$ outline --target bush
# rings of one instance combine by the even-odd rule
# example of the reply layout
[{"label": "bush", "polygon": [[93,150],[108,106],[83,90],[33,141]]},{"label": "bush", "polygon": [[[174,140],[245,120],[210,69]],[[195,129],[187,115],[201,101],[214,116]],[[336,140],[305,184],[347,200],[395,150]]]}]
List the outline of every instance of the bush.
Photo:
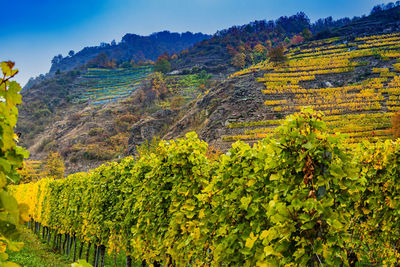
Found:
[{"label": "bush", "polygon": [[285,51],[285,47],[283,46],[276,46],[278,47],[271,48],[268,55],[270,59],[271,62],[276,63],[280,63],[284,62],[288,60],[284,53]]},{"label": "bush", "polygon": [[171,70],[171,66],[170,62],[166,59],[161,59],[163,60],[157,61],[154,65],[154,71],[156,72],[167,73]]},{"label": "bush", "polygon": [[94,129],[90,129],[88,133],[90,137],[91,136],[96,136],[100,135],[104,133],[104,129],[102,128],[92,128]]}]

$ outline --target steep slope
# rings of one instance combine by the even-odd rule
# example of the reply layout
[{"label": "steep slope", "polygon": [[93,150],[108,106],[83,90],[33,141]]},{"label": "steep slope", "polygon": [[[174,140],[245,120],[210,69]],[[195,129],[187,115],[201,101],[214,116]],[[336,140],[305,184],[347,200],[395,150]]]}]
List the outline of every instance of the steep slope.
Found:
[{"label": "steep slope", "polygon": [[22,145],[27,147],[31,154],[31,160],[41,160],[51,151],[58,151],[65,160],[67,173],[90,169],[98,166],[106,161],[117,160],[128,153],[128,141],[131,134],[136,129],[144,135],[143,139],[136,139],[135,148],[142,143],[166,132],[170,125],[183,116],[190,107],[193,100],[202,96],[211,83],[210,76],[204,73],[195,75],[175,76],[165,76],[160,73],[151,73],[151,66],[132,69],[89,69],[81,73],[74,71],[62,72],[49,79],[42,82],[23,92],[24,102],[21,106],[17,130],[20,132]]},{"label": "steep slope", "polygon": [[[280,124],[280,119],[299,110],[306,105],[326,113],[329,128],[334,132],[342,132],[348,134],[350,143],[367,139],[371,141],[384,140],[392,137],[390,129],[392,115],[400,109],[400,33],[356,38],[334,38],[316,41],[292,48],[287,53],[288,61],[276,64],[266,61],[236,73],[210,90],[209,94],[197,102],[169,131],[163,138],[171,138],[183,135],[186,131],[197,130],[202,139],[225,151],[233,141],[242,140],[252,143],[269,135],[273,128]],[[193,122],[199,117],[203,120],[195,122],[202,127],[194,127]]]}]

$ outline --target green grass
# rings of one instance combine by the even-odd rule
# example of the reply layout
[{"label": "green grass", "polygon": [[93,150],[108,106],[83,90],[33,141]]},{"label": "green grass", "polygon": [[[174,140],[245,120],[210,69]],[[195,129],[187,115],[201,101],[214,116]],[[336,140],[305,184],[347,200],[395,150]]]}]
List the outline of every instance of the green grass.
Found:
[{"label": "green grass", "polygon": [[20,240],[24,242],[24,246],[22,250],[18,252],[8,252],[10,261],[20,264],[22,266],[36,267],[51,266],[70,266],[67,260],[62,256],[58,254],[53,253],[51,249],[47,245],[42,243],[31,231],[25,228],[20,228],[21,233]]},{"label": "green grass", "polygon": [[[8,260],[19,264],[23,267],[54,267],[59,267],[70,266],[73,261],[73,247],[69,256],[69,257],[60,254],[54,251],[52,247],[47,244],[45,240],[41,239],[30,230],[22,226],[20,230],[21,234],[19,241],[25,242],[22,250],[18,252],[8,252],[9,256]],[[116,263],[114,259],[114,255],[108,255],[106,252],[105,262],[105,266],[112,267],[116,266],[119,267],[125,266],[126,255],[123,251],[116,256]],[[93,259],[93,245],[90,252],[89,263],[91,263]],[[82,257],[85,258],[87,245],[84,245]],[[77,254],[78,254],[81,242],[77,241]],[[132,264],[132,266],[142,266],[139,264]]]}]

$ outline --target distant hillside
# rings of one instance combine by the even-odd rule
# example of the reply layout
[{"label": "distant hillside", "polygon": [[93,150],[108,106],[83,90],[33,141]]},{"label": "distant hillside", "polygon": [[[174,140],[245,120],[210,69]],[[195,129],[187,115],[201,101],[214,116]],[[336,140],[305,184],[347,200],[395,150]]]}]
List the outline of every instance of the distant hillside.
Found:
[{"label": "distant hillside", "polygon": [[384,5],[379,5],[374,7],[369,16],[346,18],[335,20],[331,17],[320,19],[311,24],[307,15],[302,12],[289,17],[284,16],[274,21],[261,20],[252,22],[241,26],[234,26],[228,29],[217,32],[213,37],[193,46],[187,53],[181,54],[178,58],[171,61],[173,70],[177,73],[193,72],[203,70],[215,73],[227,73],[232,72],[234,68],[238,69],[261,61],[267,56],[266,53],[270,46],[275,46],[281,43],[287,46],[294,45],[300,42],[309,40],[315,40],[340,36],[344,37],[361,36],[371,34],[388,33],[400,30],[400,1],[395,4],[391,3]]},{"label": "distant hillside", "polygon": [[[315,27],[318,31],[315,32],[315,39],[321,39],[325,38],[342,36],[353,37],[365,35],[378,34],[394,32],[400,30],[400,2],[397,2],[396,6],[390,3],[386,6],[379,5],[374,8],[369,16],[367,16],[350,20],[339,27],[333,25],[329,26],[329,21],[325,23],[328,27],[323,28]],[[317,27],[318,21],[315,24]]]},{"label": "distant hillside", "polygon": [[[275,21],[268,21],[264,20],[252,22],[248,24],[240,26],[234,26],[228,29],[219,31],[210,39],[205,40],[191,48],[188,52],[181,55],[176,59],[172,61],[172,69],[183,72],[194,68],[197,70],[204,70],[215,73],[224,73],[234,71],[234,67],[240,69],[246,65],[250,65],[256,61],[262,60],[266,58],[266,52],[270,47],[282,42],[286,38],[290,38],[296,34],[300,34],[305,29],[310,28],[310,19],[302,12],[289,17],[282,17]],[[259,51],[255,46],[261,45]],[[236,57],[239,59],[234,63]]]},{"label": "distant hillside", "polygon": [[101,53],[105,53],[109,59],[114,61],[118,64],[124,62],[132,60],[136,62],[150,60],[155,60],[163,53],[173,54],[189,48],[195,44],[211,37],[211,36],[205,34],[199,33],[194,34],[190,32],[180,33],[172,33],[168,31],[163,31],[146,36],[142,36],[134,34],[126,34],[118,44],[114,40],[111,44],[103,43],[99,46],[91,47],[86,47],[75,54],[72,50],[67,57],[63,57],[60,55],[54,57],[52,61],[52,65],[50,69],[50,73],[55,73],[57,70],[62,71],[66,71],[83,65],[95,58]]}]

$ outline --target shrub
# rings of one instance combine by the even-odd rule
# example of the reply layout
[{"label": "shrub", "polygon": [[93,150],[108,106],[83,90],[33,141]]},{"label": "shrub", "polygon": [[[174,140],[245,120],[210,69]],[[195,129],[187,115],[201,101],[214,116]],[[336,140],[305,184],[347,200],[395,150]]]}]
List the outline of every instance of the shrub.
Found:
[{"label": "shrub", "polygon": [[91,136],[96,136],[100,135],[104,133],[104,129],[102,128],[94,128],[90,129],[88,133],[90,137]]},{"label": "shrub", "polygon": [[268,55],[270,59],[271,62],[276,63],[281,63],[287,61],[287,58],[284,53],[285,51],[285,47],[283,46],[276,46],[278,47],[271,48]]}]

